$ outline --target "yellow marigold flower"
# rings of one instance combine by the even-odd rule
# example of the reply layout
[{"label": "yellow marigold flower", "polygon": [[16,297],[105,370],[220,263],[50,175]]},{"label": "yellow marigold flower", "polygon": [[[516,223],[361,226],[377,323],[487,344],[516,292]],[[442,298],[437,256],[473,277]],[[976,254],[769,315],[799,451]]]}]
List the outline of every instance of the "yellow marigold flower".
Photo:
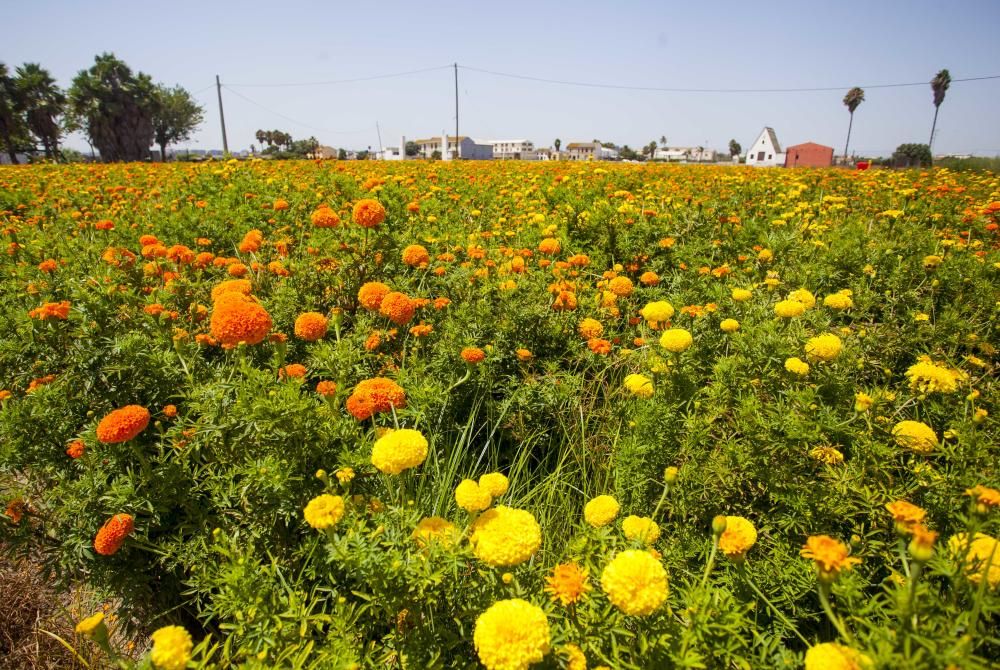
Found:
[{"label": "yellow marigold flower", "polygon": [[809,339],[806,343],[805,347],[805,351],[810,361],[830,361],[836,358],[840,354],[842,347],[842,342],[838,336],[831,334],[824,334]]},{"label": "yellow marigold flower", "polygon": [[753,295],[752,291],[747,289],[741,288],[734,288],[731,292],[731,297],[734,301],[739,302],[743,302],[747,301],[751,299]]},{"label": "yellow marigold flower", "polygon": [[869,395],[863,392],[857,392],[855,395],[855,411],[859,413],[867,412],[873,403],[873,398]]},{"label": "yellow marigold flower", "polygon": [[924,257],[922,262],[925,269],[931,270],[936,268],[943,262],[943,258],[939,255],[928,255]]},{"label": "yellow marigold flower", "polygon": [[501,473],[497,472],[482,475],[479,479],[478,483],[480,488],[486,490],[494,499],[506,493],[509,487],[509,481],[507,477]]},{"label": "yellow marigold flower", "polygon": [[323,494],[312,499],[307,505],[304,511],[305,520],[311,527],[320,530],[332,527],[338,523],[344,515],[345,509],[343,497],[327,494]]},{"label": "yellow marigold flower", "polygon": [[353,468],[345,467],[335,471],[335,476],[340,484],[346,484],[353,480],[355,476],[355,472]]},{"label": "yellow marigold flower", "polygon": [[587,523],[594,527],[602,527],[612,522],[617,517],[620,507],[619,503],[610,495],[599,495],[591,500],[585,505],[584,512],[584,518]]},{"label": "yellow marigold flower", "polygon": [[800,302],[796,300],[784,300],[775,304],[774,311],[777,316],[786,319],[797,317],[804,313],[806,307]]},{"label": "yellow marigold flower", "polygon": [[456,526],[442,517],[424,517],[417,525],[410,536],[416,541],[418,546],[423,547],[435,541],[447,545],[453,545],[459,539],[459,532]]},{"label": "yellow marigold flower", "polygon": [[809,364],[796,357],[790,357],[785,362],[784,366],[787,371],[798,376],[804,376],[808,374],[809,370]]},{"label": "yellow marigold flower", "polygon": [[501,506],[488,510],[479,516],[471,527],[470,543],[477,558],[494,567],[502,567],[518,565],[530,559],[538,550],[542,542],[541,529],[534,516],[528,511]]},{"label": "yellow marigold flower", "polygon": [[473,637],[474,645],[479,658],[487,670],[526,670],[533,664],[541,662],[550,649],[550,631],[548,621],[542,609],[521,599],[511,599],[496,602],[477,618]]},{"label": "yellow marigold flower", "polygon": [[581,600],[591,589],[588,579],[589,575],[587,570],[574,562],[558,564],[553,569],[551,574],[545,578],[546,583],[545,591],[550,594],[552,600],[560,603],[564,606],[570,606]]},{"label": "yellow marigold flower", "polygon": [[983,533],[976,533],[970,543],[966,533],[959,533],[949,539],[948,546],[949,555],[956,560],[965,562],[965,573],[970,582],[979,585],[985,573],[988,584],[992,589],[1000,586],[1000,545],[996,539]]},{"label": "yellow marigold flower", "polygon": [[805,670],[860,670],[869,666],[870,661],[866,656],[847,647],[834,643],[820,643],[809,648],[805,657]]},{"label": "yellow marigold flower", "polygon": [[739,516],[727,516],[726,528],[719,539],[719,549],[730,559],[741,561],[757,541],[757,532],[751,521]]},{"label": "yellow marigold flower", "polygon": [[628,374],[624,380],[624,385],[627,390],[636,397],[645,398],[650,398],[654,393],[654,388],[653,381],[649,378],[641,374]]},{"label": "yellow marigold flower", "polygon": [[587,670],[587,664],[586,657],[582,650],[577,645],[569,643],[562,646],[559,651],[567,659],[566,670]]},{"label": "yellow marigold flower", "polygon": [[673,353],[680,353],[688,349],[693,344],[693,338],[690,332],[681,328],[674,328],[663,332],[659,342],[661,347]]},{"label": "yellow marigold flower", "polygon": [[812,449],[809,453],[812,458],[829,465],[838,465],[844,461],[843,453],[831,446],[819,446]]},{"label": "yellow marigold flower", "polygon": [[728,333],[732,333],[738,331],[740,328],[740,323],[736,319],[728,318],[723,320],[720,324],[720,328],[723,332]]},{"label": "yellow marigold flower", "polygon": [[646,545],[650,545],[656,542],[660,535],[660,528],[650,517],[641,517],[634,515],[630,515],[623,520],[622,525],[622,529],[625,536],[631,540],[638,540]]},{"label": "yellow marigold flower", "polygon": [[824,306],[837,310],[846,310],[853,307],[853,301],[851,297],[842,292],[827,295],[824,299]]},{"label": "yellow marigold flower", "polygon": [[762,249],[758,254],[757,258],[762,262],[767,263],[773,261],[773,252],[769,249]]},{"label": "yellow marigold flower", "polygon": [[191,658],[191,652],[193,645],[191,635],[181,626],[164,626],[153,632],[151,639],[153,643],[150,658],[155,667],[164,670],[183,670]]},{"label": "yellow marigold flower", "polygon": [[492,503],[492,497],[489,492],[481,487],[475,480],[465,479],[455,488],[455,498],[457,503],[461,508],[470,513],[480,512],[488,508]]},{"label": "yellow marigold flower", "polygon": [[831,582],[836,579],[840,572],[852,569],[853,565],[860,564],[861,560],[855,557],[851,557],[847,546],[838,540],[826,535],[808,537],[806,544],[800,552],[802,557],[814,560],[818,570],[821,581]]},{"label": "yellow marigold flower", "polygon": [[661,607],[668,595],[667,574],[661,563],[645,550],[628,550],[620,553],[604,568],[601,578],[602,588],[610,600],[620,611],[631,616],[648,616]]},{"label": "yellow marigold flower", "polygon": [[578,327],[579,334],[585,339],[590,339],[600,337],[603,332],[603,327],[600,322],[592,318],[585,318],[580,323]]},{"label": "yellow marigold flower", "polygon": [[911,449],[919,453],[929,453],[938,445],[938,439],[933,429],[921,422],[917,421],[905,420],[896,424],[892,430],[892,435],[900,446]]},{"label": "yellow marigold flower", "polygon": [[377,440],[373,448],[371,463],[382,472],[386,474],[399,474],[405,470],[416,467],[423,463],[428,453],[428,442],[419,431],[411,429],[400,429],[387,434]]},{"label": "yellow marigold flower", "polygon": [[926,517],[926,511],[918,506],[903,500],[898,500],[885,505],[885,507],[893,517],[898,531],[904,532],[912,532],[913,527],[923,522]]},{"label": "yellow marigold flower", "polygon": [[800,288],[790,293],[788,299],[800,302],[807,309],[814,307],[816,300],[815,296],[808,290],[804,288]]},{"label": "yellow marigold flower", "polygon": [[104,624],[104,620],[105,616],[103,612],[98,612],[82,620],[76,625],[75,630],[76,633],[90,637],[94,635],[100,626]]},{"label": "yellow marigold flower", "polygon": [[657,301],[648,303],[640,310],[640,314],[650,327],[655,330],[661,327],[673,317],[675,310],[669,302],[665,301]]},{"label": "yellow marigold flower", "polygon": [[909,367],[905,373],[910,382],[910,390],[924,394],[937,392],[944,393],[951,393],[957,391],[958,383],[966,377],[963,373],[935,363],[925,356],[920,358],[917,363]]},{"label": "yellow marigold flower", "polygon": [[530,361],[533,357],[533,353],[527,349],[521,348],[516,350],[516,354],[519,361],[524,362]]}]

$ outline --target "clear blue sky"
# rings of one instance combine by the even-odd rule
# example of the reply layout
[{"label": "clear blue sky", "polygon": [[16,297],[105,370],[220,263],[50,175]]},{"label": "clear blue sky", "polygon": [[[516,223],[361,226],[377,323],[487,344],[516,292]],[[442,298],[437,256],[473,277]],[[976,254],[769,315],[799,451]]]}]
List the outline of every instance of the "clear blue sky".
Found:
[{"label": "clear blue sky", "polygon": [[[218,2],[209,0],[156,3],[13,1],[4,8],[5,37],[0,59],[12,66],[28,61],[41,62],[64,86],[100,52],[109,51],[161,82],[186,86],[207,107],[206,121],[187,147],[221,148],[214,75],[257,105],[223,89],[230,149],[247,149],[257,128],[282,129],[297,138],[315,135],[323,144],[356,148],[379,145],[374,124],[380,122],[384,145],[397,145],[399,136],[423,137],[454,128],[453,73],[447,70],[358,83],[293,87],[244,87],[238,85],[309,82],[370,76],[458,63],[462,65],[545,78],[656,87],[737,88],[845,87],[831,92],[764,94],[674,93],[596,89],[525,81],[460,70],[460,132],[479,138],[527,138],[547,147],[557,136],[565,142],[597,138],[636,147],[666,134],[669,144],[724,148],[731,137],[748,146],[765,124],[774,127],[782,145],[814,140],[842,151],[849,117],[840,100],[851,85],[926,81],[947,66],[954,78],[1000,74],[1000,0],[971,1],[703,2],[444,2]],[[886,154],[902,142],[927,142],[933,114],[930,86],[869,90],[855,117],[851,146],[861,154]],[[934,151],[1000,155],[1000,81],[953,83],[941,108]],[[84,148],[81,137],[68,144]]]}]

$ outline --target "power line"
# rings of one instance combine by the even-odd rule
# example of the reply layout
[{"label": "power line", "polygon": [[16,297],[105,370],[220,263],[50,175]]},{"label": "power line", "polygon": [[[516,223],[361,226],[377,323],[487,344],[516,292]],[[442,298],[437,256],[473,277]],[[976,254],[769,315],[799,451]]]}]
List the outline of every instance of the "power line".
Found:
[{"label": "power line", "polygon": [[[694,88],[637,86],[552,79],[533,76],[501,72],[468,66],[458,65],[462,69],[496,76],[554,84],[594,88],[680,93],[782,93],[839,91],[848,90],[854,86],[786,88],[763,88],[759,89],[743,88]],[[914,82],[864,85],[859,87],[866,89],[909,87],[930,85],[929,82]],[[952,83],[1000,79],[1000,75],[985,76],[951,79]]]},{"label": "power line", "polygon": [[310,82],[284,83],[248,84],[227,84],[227,87],[238,87],[242,88],[251,87],[287,87],[316,86],[351,83],[383,79],[400,77],[440,70],[453,68],[452,64],[439,66],[407,71],[362,77],[345,79]]},{"label": "power line", "polygon": [[316,127],[300,121],[265,106],[232,89],[229,85],[224,84],[221,86],[231,93],[244,100],[272,114],[280,117],[294,124],[319,132],[330,134],[358,134],[366,132],[370,132],[370,128],[347,131],[332,131]]}]

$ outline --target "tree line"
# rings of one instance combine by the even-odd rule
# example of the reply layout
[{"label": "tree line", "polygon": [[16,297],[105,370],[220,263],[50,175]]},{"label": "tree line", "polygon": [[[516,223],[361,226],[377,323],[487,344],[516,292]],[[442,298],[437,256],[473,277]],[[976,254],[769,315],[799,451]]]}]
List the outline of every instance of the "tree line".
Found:
[{"label": "tree line", "polygon": [[161,159],[165,161],[167,146],[189,139],[191,134],[204,121],[204,110],[182,86],[170,87],[156,83],[145,73],[135,72],[125,63],[108,52],[95,57],[94,65],[78,73],[67,91],[61,90],[49,72],[36,63],[26,63],[12,71],[0,62],[0,143],[13,164],[18,162],[18,153],[37,154],[39,143],[47,160],[61,159],[60,142],[66,134],[81,130],[104,161],[128,161],[149,160],[152,146],[159,146]]}]

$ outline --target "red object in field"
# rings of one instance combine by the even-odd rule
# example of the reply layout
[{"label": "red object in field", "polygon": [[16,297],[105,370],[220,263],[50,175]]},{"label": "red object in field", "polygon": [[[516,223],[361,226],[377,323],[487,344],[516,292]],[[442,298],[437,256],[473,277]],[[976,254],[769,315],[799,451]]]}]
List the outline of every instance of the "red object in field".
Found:
[{"label": "red object in field", "polygon": [[786,154],[785,167],[787,168],[799,166],[804,167],[828,167],[832,165],[834,148],[811,142],[805,143],[786,147]]},{"label": "red object in field", "polygon": [[856,166],[857,170],[862,171],[867,170],[870,166],[870,161],[857,161]]}]

